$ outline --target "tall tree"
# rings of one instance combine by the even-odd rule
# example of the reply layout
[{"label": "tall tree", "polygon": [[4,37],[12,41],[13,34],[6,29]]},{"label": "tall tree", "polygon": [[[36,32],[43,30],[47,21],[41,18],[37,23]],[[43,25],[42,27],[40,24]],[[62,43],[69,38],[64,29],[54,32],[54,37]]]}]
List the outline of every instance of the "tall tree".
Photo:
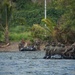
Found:
[{"label": "tall tree", "polygon": [[75,0],[52,0],[51,3],[51,7],[57,9],[55,10],[60,10],[60,12],[63,11],[63,15],[62,13],[57,22],[58,27],[60,27],[60,29],[62,32],[61,33],[61,37],[65,40],[66,44],[68,42],[73,43],[75,40],[74,36],[75,38],[75,5],[74,7],[75,3]]},{"label": "tall tree", "polygon": [[1,3],[1,24],[4,29],[5,42],[8,43],[9,41],[9,23],[11,16],[12,9],[11,0],[3,0]]},{"label": "tall tree", "polygon": [[59,5],[60,9],[64,9],[64,13],[59,20],[59,25],[62,25],[62,28],[63,32],[67,32],[63,34],[65,34],[66,42],[72,42],[72,44],[75,40],[74,36],[75,38],[75,5],[74,7],[75,3],[75,0],[64,0],[60,1],[58,0],[58,7]]}]

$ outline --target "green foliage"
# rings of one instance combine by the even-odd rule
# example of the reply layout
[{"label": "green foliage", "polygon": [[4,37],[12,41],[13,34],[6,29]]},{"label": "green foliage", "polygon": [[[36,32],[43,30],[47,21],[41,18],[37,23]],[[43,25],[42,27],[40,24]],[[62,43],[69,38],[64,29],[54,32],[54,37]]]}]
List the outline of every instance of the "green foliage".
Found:
[{"label": "green foliage", "polygon": [[48,29],[50,32],[51,34],[53,32],[55,25],[55,23],[50,19],[42,19],[43,22],[45,22],[48,28]]},{"label": "green foliage", "polygon": [[18,10],[23,9],[28,9],[30,4],[33,2],[30,0],[16,0],[15,3],[16,1],[16,6]]},{"label": "green foliage", "polygon": [[15,11],[13,14],[13,16],[11,20],[11,24],[12,26],[23,25],[27,25],[31,26],[36,23],[40,24],[41,20],[43,17],[43,13],[42,12],[43,10],[38,9],[34,9],[32,10],[27,10]]},{"label": "green foliage", "polygon": [[10,30],[10,32],[19,33],[26,32],[30,30],[30,27],[24,26],[18,26],[10,28],[9,32]]},{"label": "green foliage", "polygon": [[[23,22],[23,25],[30,25],[28,26],[32,25],[31,26],[34,24],[40,24],[41,23],[41,19],[44,18],[44,3],[42,4],[36,3],[32,3],[32,1],[30,0],[29,1],[23,0],[16,0],[16,8],[19,10],[15,10],[13,14],[13,16],[11,20],[11,26],[21,25],[21,22],[19,21],[20,19],[26,22]],[[52,21],[53,19],[56,23],[58,19],[60,17],[63,12],[64,11],[58,10],[56,10],[56,9],[49,6],[49,5],[48,3],[47,10],[47,16],[48,18],[52,18]]]},{"label": "green foliage", "polygon": [[[56,23],[57,27],[54,28],[56,29],[53,29],[56,35],[56,38],[58,38],[58,41],[60,38],[60,41],[62,41],[66,43],[69,43],[67,42],[71,43],[75,42],[75,37],[74,39],[75,35],[74,36],[75,32],[75,11],[74,13],[75,7],[74,8],[75,3],[75,0],[52,0],[50,6],[49,4],[48,9],[51,9],[47,11],[50,12],[48,14],[49,16],[47,17],[51,16],[51,17],[55,22],[56,20],[57,25]],[[61,37],[59,38],[58,37],[59,35]],[[58,34],[57,32],[58,30]],[[51,13],[53,14],[50,14]]]},{"label": "green foliage", "polygon": [[[75,40],[74,36],[75,37],[74,33],[75,35],[75,11],[74,13],[75,7],[74,8],[75,2],[75,0],[67,0],[69,1],[62,0],[64,1],[60,2],[62,5],[63,6],[59,5],[61,8],[62,9],[64,9],[65,10],[63,15],[62,16],[59,24],[61,24],[63,32],[64,32],[66,38],[66,42],[71,42],[72,44]],[[62,22],[63,22],[63,23],[62,24]]]},{"label": "green foliage", "polygon": [[[40,24],[41,26],[42,24],[44,25],[41,21],[42,18],[45,24],[46,23],[48,28],[46,30],[48,30],[50,33],[48,35],[52,36],[59,39],[58,40],[60,39],[60,41],[62,40],[62,41],[64,41],[64,42],[72,42],[73,43],[75,41],[75,38],[74,37],[75,37],[75,0],[51,0],[50,3],[47,4],[47,18],[49,18],[49,20],[48,19],[47,20],[43,19],[44,18],[44,3],[42,3],[40,4],[40,1],[42,2],[43,0],[41,1],[41,0],[39,0],[37,1],[38,3],[33,3],[32,0],[15,0],[16,7],[15,7],[16,9],[14,10],[13,15],[12,15],[11,22],[10,21],[7,23],[11,26],[9,26],[10,27],[10,33],[14,33],[15,36],[17,36],[17,35],[15,35],[15,33],[27,32],[26,31],[29,31],[30,29],[29,27],[31,27],[33,28],[36,29],[35,31],[35,34],[34,35],[35,37],[38,37],[38,38],[44,38],[44,33],[45,33],[45,31],[43,32],[41,31],[42,30],[41,27],[40,28],[41,30],[39,30],[39,26],[36,27],[36,25],[34,27],[33,24]],[[4,30],[4,27],[5,27],[5,22],[2,22],[5,21],[5,18],[6,16],[2,14],[6,14],[5,12],[5,9],[7,9],[9,11],[7,15],[8,16],[8,20],[10,20],[11,13],[12,11],[9,11],[9,9],[10,7],[8,6],[8,3],[6,5],[8,8],[6,8],[3,6],[3,3],[6,3],[4,1],[6,1],[6,0],[0,1],[0,9],[1,11],[0,11],[0,34],[2,30]],[[13,37],[14,38],[13,35],[10,35],[10,39]],[[22,35],[18,36],[17,38],[19,37],[20,38],[20,36],[22,36]],[[36,35],[37,32],[38,34]],[[13,9],[11,8],[11,10]],[[38,33],[38,31],[40,32]],[[1,14],[1,13],[3,13]],[[45,27],[43,26],[43,27]],[[39,33],[41,33],[39,34]],[[2,34],[1,35],[2,36]],[[9,1],[9,0],[8,0]],[[4,10],[3,10],[4,9]],[[56,24],[55,24],[56,23]],[[32,26],[33,26],[33,27]],[[38,29],[37,29],[38,28]],[[32,33],[33,34],[33,33]],[[19,35],[19,34],[18,34]],[[26,36],[25,36],[26,37]],[[59,37],[59,38],[58,38]],[[71,40],[72,39],[72,40]]]},{"label": "green foliage", "polygon": [[1,22],[4,27],[6,27],[6,21],[8,23],[9,22],[12,11],[12,6],[10,4],[9,0],[4,0],[4,2],[2,2],[1,11]]},{"label": "green foliage", "polygon": [[4,36],[5,35],[4,41],[7,43],[9,42],[9,32],[8,27],[9,29],[9,23],[11,16],[12,10],[11,1],[9,0],[4,0],[1,2],[1,6],[0,11],[1,9],[0,14],[1,26],[3,29],[4,34],[5,32]]},{"label": "green foliage", "polygon": [[22,33],[10,33],[10,40],[14,41],[12,40],[17,41],[18,41],[24,38],[26,40],[32,40],[33,39],[31,35],[31,32],[26,32]]},{"label": "green foliage", "polygon": [[54,22],[52,21],[54,20],[48,19],[42,19],[42,21],[46,23],[46,28],[45,26],[46,29],[49,33],[49,37],[52,37],[48,40],[52,40],[56,42],[57,42],[58,38],[56,37],[59,36],[58,28]]},{"label": "green foliage", "polygon": [[32,33],[32,36],[36,38],[39,38],[43,40],[45,37],[46,30],[44,28],[37,24],[34,24],[31,29]]},{"label": "green foliage", "polygon": [[49,19],[50,17],[53,21],[57,22],[60,17],[63,13],[63,10],[59,9],[55,9],[54,7],[48,7],[47,11],[47,15]]}]

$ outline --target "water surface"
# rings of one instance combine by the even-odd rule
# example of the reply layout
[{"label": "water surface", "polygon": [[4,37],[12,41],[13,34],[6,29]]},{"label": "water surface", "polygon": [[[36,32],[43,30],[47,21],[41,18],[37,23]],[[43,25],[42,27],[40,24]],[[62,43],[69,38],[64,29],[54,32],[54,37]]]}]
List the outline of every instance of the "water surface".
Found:
[{"label": "water surface", "polygon": [[59,59],[42,59],[45,53],[44,51],[31,51],[33,52],[29,51],[25,51],[27,52],[1,52],[0,55],[0,75],[75,75],[75,60],[71,60]]}]

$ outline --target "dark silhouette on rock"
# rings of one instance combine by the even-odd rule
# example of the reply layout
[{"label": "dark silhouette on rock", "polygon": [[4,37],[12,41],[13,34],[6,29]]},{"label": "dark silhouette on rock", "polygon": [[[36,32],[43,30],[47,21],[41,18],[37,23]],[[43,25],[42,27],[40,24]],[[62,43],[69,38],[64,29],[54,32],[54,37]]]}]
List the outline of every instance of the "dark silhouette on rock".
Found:
[{"label": "dark silhouette on rock", "polygon": [[72,45],[65,48],[64,55],[63,57],[67,59],[71,59],[69,58],[75,59],[75,43],[72,44]]},{"label": "dark silhouette on rock", "polygon": [[25,40],[23,38],[18,45],[19,51],[24,48],[25,44]]},{"label": "dark silhouette on rock", "polygon": [[51,58],[51,56],[56,55],[60,55],[62,57],[60,58],[69,59],[75,59],[75,44],[74,42],[71,46],[67,47],[63,44],[59,43],[57,45],[53,44],[49,46],[46,46],[44,50],[46,50],[46,52],[44,58],[47,59]]},{"label": "dark silhouette on rock", "polygon": [[48,59],[51,58],[52,49],[53,51],[55,47],[55,43],[52,43],[52,45],[45,45],[47,46],[43,49],[46,50],[46,53],[44,58]]},{"label": "dark silhouette on rock", "polygon": [[28,47],[21,48],[20,51],[36,51],[36,48],[33,46],[26,46]]},{"label": "dark silhouette on rock", "polygon": [[38,51],[39,49],[40,51],[40,47],[41,41],[40,40],[36,40],[34,41],[34,45]]},{"label": "dark silhouette on rock", "polygon": [[32,44],[28,44],[28,43],[23,40],[25,39],[22,39],[18,45],[19,51],[35,51],[40,48],[37,47],[39,46],[39,42]]}]

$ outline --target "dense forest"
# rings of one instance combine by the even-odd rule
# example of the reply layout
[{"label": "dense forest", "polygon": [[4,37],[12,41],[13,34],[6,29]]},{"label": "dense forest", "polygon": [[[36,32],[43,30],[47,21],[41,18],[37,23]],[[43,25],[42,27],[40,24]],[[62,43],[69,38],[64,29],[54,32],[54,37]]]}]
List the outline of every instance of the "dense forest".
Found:
[{"label": "dense forest", "polygon": [[[47,0],[47,19],[44,18],[44,0],[0,0],[0,41],[5,41],[7,43],[10,41],[18,41],[22,39],[23,37],[26,41],[27,40],[33,41],[35,39],[33,38],[38,38],[42,40],[48,40],[57,42],[59,41],[65,43],[71,43],[75,42],[75,0]],[[46,23],[46,27],[45,25]]]}]

